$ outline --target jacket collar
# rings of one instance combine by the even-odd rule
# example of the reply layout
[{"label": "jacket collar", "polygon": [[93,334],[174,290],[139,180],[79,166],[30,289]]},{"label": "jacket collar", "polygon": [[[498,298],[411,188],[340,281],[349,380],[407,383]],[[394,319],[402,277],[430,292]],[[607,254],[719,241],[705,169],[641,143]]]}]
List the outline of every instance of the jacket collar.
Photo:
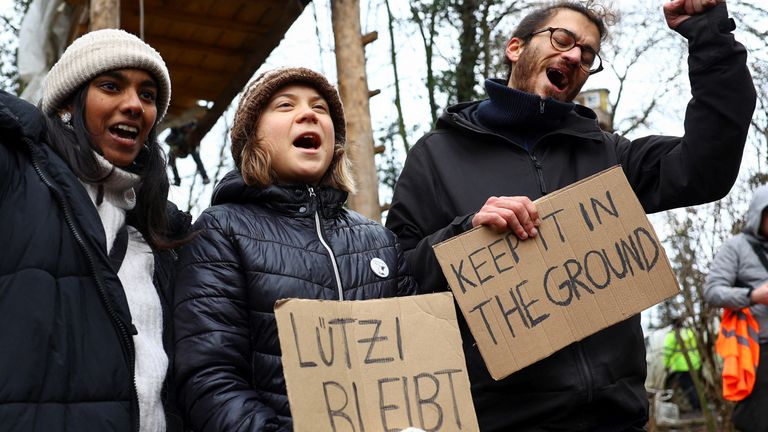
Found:
[{"label": "jacket collar", "polygon": [[347,192],[325,186],[312,186],[311,190],[314,196],[310,192],[310,186],[306,185],[286,184],[273,184],[263,188],[246,185],[239,170],[232,170],[216,185],[212,198],[212,205],[231,203],[244,204],[260,204],[279,212],[294,217],[308,217],[313,216],[315,211],[319,211],[323,217],[335,217],[341,212],[348,196]]},{"label": "jacket collar", "polygon": [[[590,108],[577,104],[570,104],[573,108],[563,113],[566,104],[549,99],[543,99],[538,96],[515,90],[508,95],[510,99],[505,103],[513,103],[512,99],[518,97],[526,99],[524,104],[534,109],[544,102],[545,112],[550,107],[556,107],[562,116],[561,121],[549,124],[544,135],[564,134],[597,141],[602,141],[604,133],[597,124],[597,116]],[[477,110],[480,104],[489,100],[485,100],[461,103],[448,107],[438,120],[436,129],[459,127],[476,133],[497,135],[496,132],[481,125],[475,119]],[[493,80],[491,85],[500,81]],[[557,102],[551,105],[550,102]]]},{"label": "jacket collar", "polygon": [[485,88],[489,98],[480,102],[475,110],[475,114],[480,122],[493,130],[515,128],[523,128],[531,130],[538,130],[554,128],[563,121],[564,117],[574,109],[575,104],[570,102],[561,102],[551,98],[543,99],[537,95],[521,91],[507,86],[501,79],[488,79],[485,83]]}]

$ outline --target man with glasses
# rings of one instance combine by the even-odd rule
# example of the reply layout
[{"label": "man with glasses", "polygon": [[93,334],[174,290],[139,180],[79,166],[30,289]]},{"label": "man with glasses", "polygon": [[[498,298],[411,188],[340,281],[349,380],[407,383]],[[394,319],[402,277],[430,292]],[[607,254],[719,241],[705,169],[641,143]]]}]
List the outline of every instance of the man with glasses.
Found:
[{"label": "man with glasses", "polygon": [[[534,11],[521,21],[504,49],[509,68],[507,80],[489,79],[484,83],[489,99],[450,106],[435,127],[412,148],[397,184],[386,225],[399,236],[411,269],[424,292],[448,290],[431,246],[481,224],[502,232],[511,230],[521,239],[536,236],[539,219],[533,200],[619,163],[647,213],[712,201],[723,197],[735,182],[755,101],[755,91],[746,63],[747,51],[730,33],[735,27],[722,0],[672,0],[662,6],[667,25],[689,41],[689,73],[692,96],[685,117],[685,135],[681,137],[653,135],[632,140],[600,130],[593,111],[572,102],[590,75],[601,71],[600,43],[605,36],[604,14],[577,2],[563,2]],[[498,382],[491,378],[464,320],[460,321],[474,402],[483,432],[546,430],[577,431],[607,431],[642,430],[649,416],[644,382],[646,371],[643,336],[638,315],[573,344]]]}]

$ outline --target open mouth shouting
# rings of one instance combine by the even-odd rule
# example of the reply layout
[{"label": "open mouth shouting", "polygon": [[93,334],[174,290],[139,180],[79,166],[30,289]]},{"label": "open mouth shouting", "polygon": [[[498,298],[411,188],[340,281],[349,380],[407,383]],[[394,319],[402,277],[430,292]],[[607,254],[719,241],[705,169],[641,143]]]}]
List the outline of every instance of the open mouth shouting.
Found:
[{"label": "open mouth shouting", "polygon": [[559,67],[548,67],[546,70],[546,75],[550,83],[560,92],[564,91],[568,88],[569,80],[567,70]]},{"label": "open mouth shouting", "polygon": [[136,143],[140,132],[139,128],[133,125],[123,123],[119,123],[108,128],[111,135],[119,142],[126,145],[132,145]]},{"label": "open mouth shouting", "polygon": [[312,132],[308,132],[300,135],[293,141],[293,146],[301,149],[312,150],[316,150],[321,147],[322,143],[321,137],[316,133]]}]

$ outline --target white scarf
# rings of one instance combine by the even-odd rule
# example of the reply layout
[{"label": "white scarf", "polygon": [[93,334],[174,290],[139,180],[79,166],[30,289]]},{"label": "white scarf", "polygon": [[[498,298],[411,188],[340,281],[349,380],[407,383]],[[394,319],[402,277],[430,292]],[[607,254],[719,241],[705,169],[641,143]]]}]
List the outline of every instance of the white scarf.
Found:
[{"label": "white scarf", "polygon": [[[133,323],[139,333],[133,336],[135,348],[135,379],[139,402],[140,422],[140,432],[164,432],[166,428],[164,410],[161,398],[161,392],[168,368],[168,359],[163,346],[163,315],[159,296],[153,282],[154,268],[154,256],[151,249],[141,234],[135,228],[128,226],[129,239],[126,253],[118,274],[124,289]],[[95,184],[82,182],[95,205],[102,222],[106,236],[106,244],[108,252],[114,243],[118,230],[125,224],[126,212],[134,208],[136,204],[136,195],[134,189],[141,181],[140,177],[114,166],[100,155],[94,152],[104,179]],[[103,201],[96,205],[99,193],[103,193]]]}]

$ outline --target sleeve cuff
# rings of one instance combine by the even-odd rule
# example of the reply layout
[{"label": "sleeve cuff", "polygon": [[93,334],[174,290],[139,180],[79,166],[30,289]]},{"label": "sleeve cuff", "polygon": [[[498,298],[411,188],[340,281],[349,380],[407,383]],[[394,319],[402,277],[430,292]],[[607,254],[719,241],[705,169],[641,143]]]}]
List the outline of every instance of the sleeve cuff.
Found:
[{"label": "sleeve cuff", "polygon": [[748,306],[751,306],[755,304],[753,301],[751,297],[751,295],[754,289],[754,287],[748,287],[747,290],[746,295],[748,303]]},{"label": "sleeve cuff", "polygon": [[472,221],[476,213],[471,213],[463,218],[458,225],[459,225],[461,232],[466,232],[473,228],[473,226]]}]

